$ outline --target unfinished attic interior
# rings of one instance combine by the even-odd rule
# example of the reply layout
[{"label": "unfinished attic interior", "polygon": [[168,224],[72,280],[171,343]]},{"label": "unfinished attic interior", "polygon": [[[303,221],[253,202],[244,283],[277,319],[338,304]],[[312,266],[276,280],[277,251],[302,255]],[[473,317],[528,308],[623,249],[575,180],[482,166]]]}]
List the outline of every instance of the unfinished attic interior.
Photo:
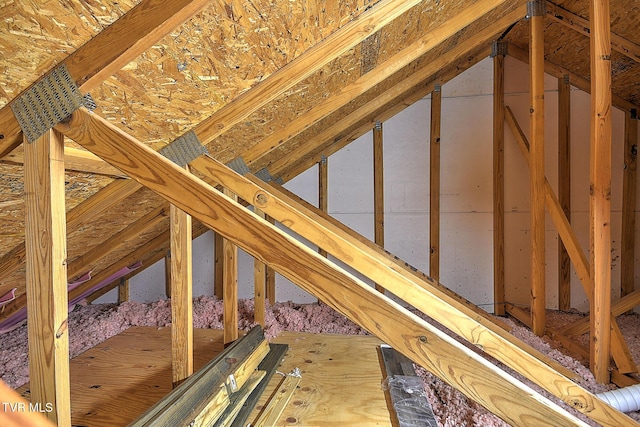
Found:
[{"label": "unfinished attic interior", "polygon": [[[239,425],[404,425],[391,384],[397,377],[420,375],[420,399],[411,412],[429,415],[432,425],[464,425],[453,417],[471,407],[483,412],[465,425],[563,426],[574,425],[633,426],[640,420],[640,389],[636,276],[636,164],[640,94],[640,6],[633,1],[408,0],[240,1],[173,0],[29,2],[0,0],[0,189],[0,347],[3,360],[0,425]],[[277,329],[278,316],[293,307],[314,317],[303,326]],[[163,310],[165,320],[150,324],[124,319],[124,312]],[[104,335],[106,311],[119,317],[119,329],[100,340],[79,335],[85,330]],[[451,388],[461,400],[447,403],[444,392],[433,399],[435,383]],[[324,325],[319,313],[327,313],[347,329]],[[393,374],[388,349],[404,372]],[[302,376],[273,374],[298,367]]]}]

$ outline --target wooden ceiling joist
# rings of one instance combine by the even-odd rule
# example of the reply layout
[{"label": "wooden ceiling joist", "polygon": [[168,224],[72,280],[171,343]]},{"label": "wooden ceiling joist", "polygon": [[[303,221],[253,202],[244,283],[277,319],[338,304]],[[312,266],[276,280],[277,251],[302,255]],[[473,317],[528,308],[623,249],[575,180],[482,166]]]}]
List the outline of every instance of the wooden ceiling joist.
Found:
[{"label": "wooden ceiling joist", "polygon": [[[282,274],[399,350],[508,422],[520,425],[586,425],[553,403],[535,393],[450,337],[335,266],[329,261],[280,230],[272,226],[166,159],[111,125],[81,108],[74,113],[67,123],[56,125],[57,129],[110,163],[200,220]],[[607,423],[627,423],[628,417],[603,403],[601,408],[608,418]],[[341,291],[336,292],[337,283]]]},{"label": "wooden ceiling joist", "polygon": [[[71,147],[65,147],[65,155],[64,159],[65,165],[65,170],[72,171],[123,178],[125,176],[118,170],[86,150],[82,150]],[[19,146],[8,155],[0,159],[0,163],[4,163],[20,165],[24,164],[24,155],[22,147]]]}]

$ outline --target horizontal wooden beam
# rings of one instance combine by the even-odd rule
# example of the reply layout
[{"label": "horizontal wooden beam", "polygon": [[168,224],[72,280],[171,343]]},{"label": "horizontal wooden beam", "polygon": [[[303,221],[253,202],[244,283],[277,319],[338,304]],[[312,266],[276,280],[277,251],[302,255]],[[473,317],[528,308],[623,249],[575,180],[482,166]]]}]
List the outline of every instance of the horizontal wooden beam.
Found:
[{"label": "horizontal wooden beam", "polygon": [[[65,170],[86,173],[123,178],[124,176],[122,172],[102,160],[88,151],[70,147],[65,147],[64,154]],[[18,147],[7,155],[0,159],[0,163],[20,165],[24,164],[24,153],[22,147]]]},{"label": "horizontal wooden beam", "polygon": [[[55,127],[63,133],[187,212],[242,248],[248,253],[268,264],[281,274],[355,322],[432,372],[509,423],[526,426],[586,424],[502,371],[465,346],[343,270],[282,231],[263,220],[151,149],[102,119],[81,108],[72,114],[69,120]],[[634,423],[630,418],[607,405],[592,402],[607,424]]]}]

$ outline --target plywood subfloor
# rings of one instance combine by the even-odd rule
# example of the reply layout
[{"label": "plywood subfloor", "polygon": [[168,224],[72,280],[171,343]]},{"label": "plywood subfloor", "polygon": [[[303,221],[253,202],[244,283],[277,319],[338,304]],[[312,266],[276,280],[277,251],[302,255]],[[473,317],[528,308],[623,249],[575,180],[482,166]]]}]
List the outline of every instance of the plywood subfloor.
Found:
[{"label": "plywood subfloor", "polygon": [[[381,384],[382,374],[377,347],[381,343],[376,337],[334,335],[285,332],[271,341],[290,345],[279,371],[289,372],[297,366],[302,372],[302,380],[277,425],[288,426],[392,426]],[[105,427],[125,426],[135,419],[171,390],[171,336],[169,328],[133,327],[72,359],[70,368],[71,380],[72,422],[74,426]],[[223,350],[222,330],[196,329],[194,333],[194,365],[197,370]],[[266,401],[283,377],[275,374],[261,400]],[[28,390],[28,383],[18,391]],[[254,414],[259,414],[259,405]]]},{"label": "plywood subfloor", "polygon": [[[285,373],[291,372],[296,367],[301,370],[302,376],[300,384],[276,425],[281,426],[298,426],[313,427],[336,426],[392,426],[391,420],[381,385],[383,379],[383,375],[377,348],[381,343],[379,339],[370,336],[338,335],[283,332],[273,342],[289,344],[289,350],[279,370]],[[274,377],[262,397],[261,403],[266,402],[282,379],[282,375]],[[259,413],[260,403],[253,414]]]}]

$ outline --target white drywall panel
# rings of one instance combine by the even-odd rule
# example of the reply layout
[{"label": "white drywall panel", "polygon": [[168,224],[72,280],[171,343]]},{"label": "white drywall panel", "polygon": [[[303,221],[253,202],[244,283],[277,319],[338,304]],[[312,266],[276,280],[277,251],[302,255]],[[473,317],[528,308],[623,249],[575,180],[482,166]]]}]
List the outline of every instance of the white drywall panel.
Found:
[{"label": "white drywall panel", "polygon": [[[492,138],[492,61],[488,58],[442,87],[440,274],[442,283],[490,311],[493,303]],[[426,97],[383,124],[384,149],[385,245],[387,250],[421,271],[429,273],[429,145],[430,98]],[[505,124],[505,265],[507,301],[528,306],[530,302],[530,234],[528,165]],[[372,133],[369,132],[329,158],[328,206],[330,214],[369,239],[373,239],[373,166]],[[571,88],[571,185],[572,221],[582,247],[587,251],[589,243],[589,95]],[[622,189],[624,116],[619,110],[613,110],[612,279],[614,301],[619,293],[619,256]],[[529,81],[527,65],[507,56],[505,78],[506,98],[525,134],[529,136]],[[545,172],[553,188],[557,190],[557,79],[547,75],[545,81]],[[208,233],[201,237],[202,243],[194,242],[194,295],[213,293],[213,236]],[[131,280],[132,300],[151,301],[164,296],[164,265],[163,260]],[[547,303],[549,308],[557,308],[557,235],[554,225],[546,216],[546,255]],[[314,167],[287,183],[286,187],[313,205],[318,205],[318,169]],[[239,251],[239,296],[250,299],[253,295],[253,257]],[[316,299],[277,274],[277,299],[281,301],[312,302]],[[572,308],[588,311],[588,301],[572,268]],[[636,259],[640,258],[640,242],[637,242]],[[637,198],[640,205],[640,185]]]}]

